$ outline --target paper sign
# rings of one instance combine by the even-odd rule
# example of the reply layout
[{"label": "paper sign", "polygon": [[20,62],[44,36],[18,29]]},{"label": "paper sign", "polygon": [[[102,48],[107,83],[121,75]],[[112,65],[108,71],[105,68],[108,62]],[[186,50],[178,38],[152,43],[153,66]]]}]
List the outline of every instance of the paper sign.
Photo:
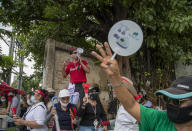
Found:
[{"label": "paper sign", "polygon": [[108,41],[110,46],[115,53],[121,56],[129,56],[135,53],[141,47],[143,40],[143,33],[139,25],[132,21],[128,20],[122,20],[113,25],[109,32],[108,37]]}]

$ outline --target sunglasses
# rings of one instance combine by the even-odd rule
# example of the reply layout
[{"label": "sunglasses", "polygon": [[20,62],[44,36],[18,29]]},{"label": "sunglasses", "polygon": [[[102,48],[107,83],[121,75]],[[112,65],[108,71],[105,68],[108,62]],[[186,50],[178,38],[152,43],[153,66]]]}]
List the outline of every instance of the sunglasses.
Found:
[{"label": "sunglasses", "polygon": [[186,102],[187,101],[192,100],[188,98],[184,99],[179,99],[181,100],[177,99],[172,99],[168,97],[164,96],[163,98],[166,103],[169,104],[167,103],[172,104],[177,105],[177,106],[181,104]]}]

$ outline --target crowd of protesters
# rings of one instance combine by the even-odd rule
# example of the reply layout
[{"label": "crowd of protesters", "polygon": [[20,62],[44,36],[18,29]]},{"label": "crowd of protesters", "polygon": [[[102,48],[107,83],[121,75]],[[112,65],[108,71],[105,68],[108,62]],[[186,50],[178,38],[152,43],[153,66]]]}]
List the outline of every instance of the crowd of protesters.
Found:
[{"label": "crowd of protesters", "polygon": [[[70,80],[69,87],[66,87],[58,92],[58,96],[56,97],[56,92],[52,89],[37,89],[34,91],[23,95],[19,98],[16,90],[11,91],[8,95],[2,95],[0,98],[0,107],[5,109],[0,111],[1,114],[5,114],[14,119],[8,122],[8,127],[16,126],[19,131],[50,131],[48,130],[56,131],[72,131],[76,130],[83,131],[107,131],[108,126],[114,124],[115,126],[114,131],[168,131],[187,131],[192,130],[192,76],[183,76],[174,81],[170,88],[165,90],[161,90],[156,93],[158,95],[163,95],[166,104],[167,110],[166,112],[152,109],[152,103],[146,100],[142,101],[142,95],[138,94],[133,85],[133,82],[129,79],[120,75],[117,61],[115,59],[111,59],[112,54],[107,43],[104,43],[106,50],[105,52],[100,45],[96,45],[101,55],[95,52],[91,54],[101,61],[101,66],[107,74],[113,89],[113,96],[120,101],[120,106],[117,112],[116,118],[112,124],[107,118],[107,116],[99,97],[100,87],[96,84],[91,85],[88,90],[88,94],[86,97],[83,84],[87,82],[86,73],[89,73],[90,70],[87,62],[76,55],[78,50],[72,49],[70,53],[72,58],[71,62],[64,61],[62,69],[64,79],[70,73]],[[74,99],[78,99],[77,103]]]}]

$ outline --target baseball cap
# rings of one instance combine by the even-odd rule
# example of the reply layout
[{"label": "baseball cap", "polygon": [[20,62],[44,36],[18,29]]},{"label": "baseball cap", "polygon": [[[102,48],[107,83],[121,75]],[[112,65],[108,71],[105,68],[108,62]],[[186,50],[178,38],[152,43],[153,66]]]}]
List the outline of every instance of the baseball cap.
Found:
[{"label": "baseball cap", "polygon": [[58,95],[59,98],[66,97],[70,97],[70,94],[68,90],[66,89],[61,90],[59,93],[59,97]]},{"label": "baseball cap", "polygon": [[164,95],[173,99],[183,99],[192,97],[192,76],[182,76],[178,78],[174,81],[173,81],[172,85],[168,88],[163,90],[159,90],[154,93],[157,95]]},{"label": "baseball cap", "polygon": [[74,51],[75,53],[76,49],[77,48],[71,48],[70,50],[69,48],[69,53],[72,54],[73,54]]},{"label": "baseball cap", "polygon": [[90,93],[96,91],[94,92],[99,92],[100,91],[99,86],[100,85],[94,84],[89,88],[88,92]]}]

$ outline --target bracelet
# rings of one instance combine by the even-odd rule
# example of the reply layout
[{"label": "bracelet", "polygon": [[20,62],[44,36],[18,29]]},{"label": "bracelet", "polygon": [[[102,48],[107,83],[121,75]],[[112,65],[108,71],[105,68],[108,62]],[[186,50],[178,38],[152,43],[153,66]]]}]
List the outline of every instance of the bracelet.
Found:
[{"label": "bracelet", "polygon": [[117,87],[121,87],[119,86],[123,85],[123,81],[119,82],[121,83],[115,84],[110,83],[112,82],[109,83],[111,87],[116,88]]}]

